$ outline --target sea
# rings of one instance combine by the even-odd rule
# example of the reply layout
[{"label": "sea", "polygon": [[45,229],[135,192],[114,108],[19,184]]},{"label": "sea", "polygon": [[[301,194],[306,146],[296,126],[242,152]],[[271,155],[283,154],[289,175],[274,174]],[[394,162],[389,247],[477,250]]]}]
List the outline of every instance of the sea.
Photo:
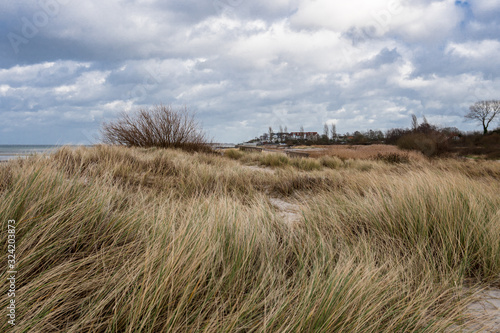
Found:
[{"label": "sea", "polygon": [[10,159],[21,158],[27,157],[36,154],[44,154],[48,153],[49,154],[54,152],[63,145],[0,145],[0,162],[10,160]]}]

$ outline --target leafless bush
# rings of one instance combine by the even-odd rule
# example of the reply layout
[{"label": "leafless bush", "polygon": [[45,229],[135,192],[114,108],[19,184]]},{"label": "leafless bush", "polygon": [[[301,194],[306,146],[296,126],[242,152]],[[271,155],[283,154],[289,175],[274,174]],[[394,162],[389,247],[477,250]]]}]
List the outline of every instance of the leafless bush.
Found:
[{"label": "leafless bush", "polygon": [[117,120],[102,125],[101,133],[103,142],[108,144],[119,145],[124,145],[132,147],[146,147],[178,148],[189,151],[210,151],[207,138],[200,126],[186,107],[178,109],[174,109],[170,106],[160,105],[156,105],[149,109],[140,109],[132,114],[122,113]]},{"label": "leafless bush", "polygon": [[428,133],[413,133],[407,134],[398,139],[397,145],[400,149],[407,150],[412,150],[419,151],[428,157],[437,156],[448,153],[449,151],[449,143],[445,135],[438,131],[432,131]]}]

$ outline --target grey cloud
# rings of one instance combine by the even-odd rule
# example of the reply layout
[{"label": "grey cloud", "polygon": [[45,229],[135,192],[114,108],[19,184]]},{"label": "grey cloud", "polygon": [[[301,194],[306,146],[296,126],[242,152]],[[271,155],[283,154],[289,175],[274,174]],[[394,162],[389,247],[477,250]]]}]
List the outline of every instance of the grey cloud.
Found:
[{"label": "grey cloud", "polygon": [[361,68],[377,68],[383,65],[393,63],[398,60],[401,59],[401,55],[398,52],[396,48],[390,50],[387,48],[385,48],[381,50],[379,54],[367,61],[361,62],[360,65]]}]

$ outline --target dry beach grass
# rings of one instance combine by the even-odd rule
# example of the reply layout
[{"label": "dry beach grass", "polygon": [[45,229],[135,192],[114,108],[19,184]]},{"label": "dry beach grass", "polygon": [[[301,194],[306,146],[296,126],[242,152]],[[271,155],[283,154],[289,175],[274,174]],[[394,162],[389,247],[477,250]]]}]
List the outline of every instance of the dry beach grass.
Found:
[{"label": "dry beach grass", "polygon": [[[292,159],[276,154],[229,153],[225,156],[203,153],[188,153],[172,149],[149,149],[98,146],[90,148],[63,148],[49,157],[37,156],[0,164],[0,214],[2,221],[17,220],[18,298],[16,332],[424,332],[460,331],[474,320],[466,306],[477,299],[482,287],[500,287],[500,164],[495,162],[431,160],[411,155],[407,163],[390,163],[383,160],[326,156],[316,159]],[[293,202],[293,224],[276,206],[276,197],[286,203]],[[6,233],[1,234],[2,252],[7,253]],[[11,330],[5,319],[0,324],[0,331]],[[6,297],[2,296],[2,308],[6,307]]]},{"label": "dry beach grass", "polygon": [[368,159],[376,157],[379,154],[383,155],[392,154],[405,154],[410,155],[411,158],[417,160],[422,160],[424,159],[423,155],[415,151],[403,151],[396,146],[379,144],[375,144],[373,145],[339,145],[323,146],[324,149],[311,152],[311,157],[330,156],[335,156],[344,159]]}]

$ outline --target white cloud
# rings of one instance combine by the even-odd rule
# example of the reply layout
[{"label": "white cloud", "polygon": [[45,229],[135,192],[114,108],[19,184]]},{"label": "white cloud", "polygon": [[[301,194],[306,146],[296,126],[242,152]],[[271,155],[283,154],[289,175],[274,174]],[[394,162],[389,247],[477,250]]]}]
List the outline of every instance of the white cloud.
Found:
[{"label": "white cloud", "polygon": [[434,1],[422,1],[380,0],[366,1],[362,0],[342,1],[319,0],[313,1],[303,0],[296,14],[291,19],[292,24],[298,28],[320,29],[324,28],[339,32],[345,32],[354,28],[357,38],[365,40],[379,37],[388,34],[401,36],[408,39],[423,41],[444,37],[457,27],[463,17],[463,11],[455,5],[454,0]]},{"label": "white cloud", "polygon": [[1,93],[4,97],[6,94],[11,88],[9,85],[3,84],[1,85],[0,86],[0,95]]},{"label": "white cloud", "polygon": [[395,16],[392,31],[396,34],[403,36],[407,40],[414,40],[426,42],[446,38],[457,28],[464,17],[463,11],[455,5],[455,0],[447,0],[443,1],[434,1],[429,4],[427,3],[415,4],[404,6],[401,15]]},{"label": "white cloud", "polygon": [[376,18],[379,19],[379,14],[382,10],[387,9],[390,15],[399,14],[400,10],[395,6],[391,6],[391,12],[388,9],[386,0],[373,0],[368,2],[363,0],[341,1],[317,0],[314,1],[302,0],[299,5],[298,10],[292,18],[292,24],[299,28],[327,28],[338,32],[342,32],[348,29],[352,26],[365,26],[367,22],[377,24]]},{"label": "white cloud", "polygon": [[15,82],[20,83],[25,82],[36,79],[43,71],[49,69],[53,67],[55,63],[53,62],[47,62],[38,64],[23,66],[18,65],[8,69],[0,69],[0,82]]},{"label": "white cloud", "polygon": [[471,41],[464,43],[449,43],[446,49],[446,52],[456,56],[478,60],[486,60],[490,61],[499,57],[500,53],[500,41],[496,40],[484,40],[480,41]]}]

